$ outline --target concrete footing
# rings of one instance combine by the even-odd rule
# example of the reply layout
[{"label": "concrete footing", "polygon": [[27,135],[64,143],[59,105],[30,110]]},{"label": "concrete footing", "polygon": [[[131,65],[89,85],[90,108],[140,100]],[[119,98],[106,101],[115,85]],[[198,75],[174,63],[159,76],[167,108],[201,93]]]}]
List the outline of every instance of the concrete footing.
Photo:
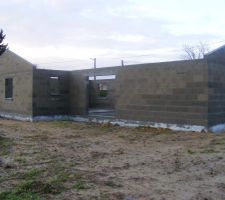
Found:
[{"label": "concrete footing", "polygon": [[35,122],[38,121],[70,121],[83,122],[104,123],[109,123],[113,125],[117,125],[125,127],[145,127],[162,128],[169,129],[177,131],[182,131],[203,132],[207,132],[220,133],[225,132],[225,124],[219,124],[208,128],[203,126],[197,125],[186,125],[172,124],[160,123],[141,121],[127,120],[112,118],[106,118],[99,116],[100,117],[92,116],[77,116],[63,115],[41,116],[37,116],[33,117],[28,115],[14,114],[4,113],[0,112],[0,117],[8,119],[23,121]]}]

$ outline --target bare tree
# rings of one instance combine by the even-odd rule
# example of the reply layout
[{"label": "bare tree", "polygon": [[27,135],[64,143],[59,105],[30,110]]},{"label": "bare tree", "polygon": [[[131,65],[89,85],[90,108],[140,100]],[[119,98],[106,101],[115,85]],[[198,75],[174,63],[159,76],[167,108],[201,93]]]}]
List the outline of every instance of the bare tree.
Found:
[{"label": "bare tree", "polygon": [[4,53],[8,46],[8,45],[3,43],[3,39],[4,40],[6,35],[3,34],[3,30],[1,28],[0,35],[0,56]]},{"label": "bare tree", "polygon": [[209,52],[209,48],[207,44],[200,42],[199,43],[199,44],[195,46],[191,46],[186,44],[183,46],[184,54],[182,57],[187,60],[194,60],[203,58],[206,53]]}]

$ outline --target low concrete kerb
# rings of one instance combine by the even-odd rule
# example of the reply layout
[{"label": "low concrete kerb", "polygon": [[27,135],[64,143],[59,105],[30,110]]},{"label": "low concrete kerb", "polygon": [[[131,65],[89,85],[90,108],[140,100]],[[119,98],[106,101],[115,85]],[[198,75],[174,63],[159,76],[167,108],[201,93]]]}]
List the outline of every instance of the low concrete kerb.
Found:
[{"label": "low concrete kerb", "polygon": [[40,121],[70,121],[83,122],[104,123],[109,123],[113,125],[118,125],[124,127],[146,127],[161,128],[170,129],[176,131],[185,131],[200,132],[205,133],[209,132],[216,133],[220,133],[225,132],[225,124],[219,124],[208,128],[204,126],[196,125],[186,125],[172,124],[160,123],[141,121],[128,120],[118,119],[108,119],[92,117],[86,116],[88,117],[80,116],[61,115],[45,116],[35,116],[35,117],[17,114],[0,113],[0,116],[3,118],[16,120],[23,121],[35,122]]}]

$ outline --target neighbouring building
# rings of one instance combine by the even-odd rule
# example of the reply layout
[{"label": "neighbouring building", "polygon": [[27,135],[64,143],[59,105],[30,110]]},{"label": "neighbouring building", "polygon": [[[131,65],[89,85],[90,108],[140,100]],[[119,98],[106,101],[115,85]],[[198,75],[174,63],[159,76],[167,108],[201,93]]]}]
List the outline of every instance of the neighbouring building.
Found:
[{"label": "neighbouring building", "polygon": [[[29,62],[8,50],[0,58],[0,116],[9,118],[25,120],[34,120],[42,116],[65,116],[69,117],[80,116],[90,116],[90,111],[95,109],[102,110],[110,110],[111,114],[111,120],[119,120],[129,122],[134,122],[142,124],[153,125],[157,124],[162,126],[172,127],[176,125],[181,127],[190,126],[194,126],[208,129],[219,124],[225,124],[225,46],[221,47],[205,55],[204,59],[155,63],[103,68],[70,71],[51,70],[39,69]],[[97,76],[97,80],[92,79],[94,75]]]}]

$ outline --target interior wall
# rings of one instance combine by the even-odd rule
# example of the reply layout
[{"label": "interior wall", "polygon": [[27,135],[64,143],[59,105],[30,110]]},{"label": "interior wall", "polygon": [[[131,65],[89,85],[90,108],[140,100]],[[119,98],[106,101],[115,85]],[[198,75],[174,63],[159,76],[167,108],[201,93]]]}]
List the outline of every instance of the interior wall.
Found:
[{"label": "interior wall", "polygon": [[[103,80],[89,81],[89,107],[92,108],[105,108],[114,109],[115,107],[115,100],[116,102],[115,95],[115,85],[116,79],[111,79],[113,80]],[[107,86],[107,94],[105,97],[101,97],[99,94],[99,84],[101,84],[105,86]]]}]

